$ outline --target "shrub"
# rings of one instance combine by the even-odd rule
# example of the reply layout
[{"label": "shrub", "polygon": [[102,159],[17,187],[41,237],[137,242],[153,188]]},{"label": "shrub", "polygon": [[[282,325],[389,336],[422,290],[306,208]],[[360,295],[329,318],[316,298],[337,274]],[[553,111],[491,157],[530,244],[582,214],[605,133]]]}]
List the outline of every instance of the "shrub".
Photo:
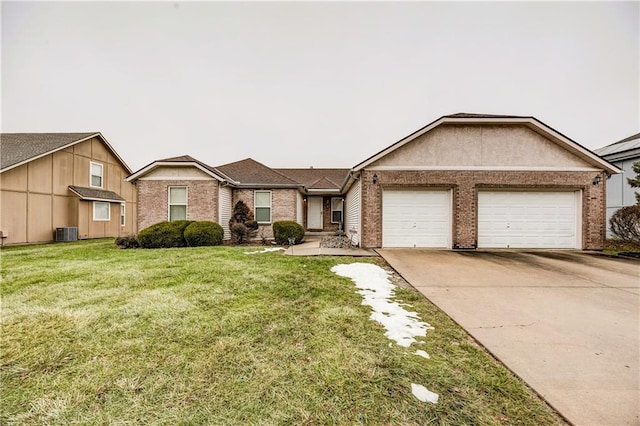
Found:
[{"label": "shrub", "polygon": [[623,241],[636,244],[640,244],[640,205],[636,205],[632,206],[624,207],[616,211],[610,219],[610,229],[614,236]]},{"label": "shrub", "polygon": [[123,236],[120,236],[115,239],[115,245],[122,249],[139,248],[140,246],[137,239],[135,235],[131,234]]},{"label": "shrub", "polygon": [[199,221],[189,224],[184,231],[184,238],[189,246],[195,247],[200,246],[208,246],[221,245],[223,240],[224,232],[223,228],[217,223],[209,221]]},{"label": "shrub", "polygon": [[231,232],[232,242],[236,244],[242,244],[255,236],[259,227],[258,223],[254,219],[253,213],[245,203],[241,199],[235,204],[232,216],[229,222],[229,228]]},{"label": "shrub", "polygon": [[186,242],[184,238],[184,231],[186,227],[190,225],[193,221],[181,220],[180,221],[162,222],[152,225],[142,230],[138,234],[138,241],[141,247],[146,248],[161,248],[182,247],[186,246]]},{"label": "shrub", "polygon": [[230,226],[231,238],[233,243],[237,244],[241,244],[247,241],[249,231],[245,224],[239,223],[235,223]]},{"label": "shrub", "polygon": [[294,239],[294,244],[299,244],[302,240],[304,236],[304,230],[301,225],[294,221],[279,221],[273,223],[273,228],[274,236],[276,243],[281,245],[290,244],[289,241],[290,238]]}]

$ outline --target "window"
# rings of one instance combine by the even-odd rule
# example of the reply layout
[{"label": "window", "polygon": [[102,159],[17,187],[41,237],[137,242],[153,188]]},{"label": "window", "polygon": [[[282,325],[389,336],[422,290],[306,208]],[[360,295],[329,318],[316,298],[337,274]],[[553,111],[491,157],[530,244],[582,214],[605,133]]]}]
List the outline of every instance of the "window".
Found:
[{"label": "window", "polygon": [[94,187],[103,188],[103,165],[98,163],[90,162],[90,186]]},{"label": "window", "polygon": [[254,211],[255,220],[259,223],[271,223],[271,191],[255,191],[254,196]]},{"label": "window", "polygon": [[125,225],[126,221],[125,214],[126,206],[123,202],[120,206],[120,224],[123,228]]},{"label": "window", "polygon": [[331,200],[331,223],[343,223],[343,199],[338,197],[332,197]]},{"label": "window", "polygon": [[106,202],[97,202],[97,201],[93,203],[93,221],[110,221],[110,203]]},{"label": "window", "polygon": [[169,187],[169,221],[180,220],[187,220],[187,187]]}]

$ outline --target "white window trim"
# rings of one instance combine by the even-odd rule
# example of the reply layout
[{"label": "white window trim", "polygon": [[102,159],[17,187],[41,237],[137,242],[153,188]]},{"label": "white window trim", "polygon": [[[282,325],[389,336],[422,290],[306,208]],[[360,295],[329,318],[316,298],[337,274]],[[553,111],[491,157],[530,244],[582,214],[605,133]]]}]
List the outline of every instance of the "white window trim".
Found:
[{"label": "white window trim", "polygon": [[[188,186],[182,185],[171,185],[173,186],[168,186],[167,191],[167,220],[171,222],[171,205],[179,206],[185,205],[185,219],[188,219],[188,193],[189,191]],[[170,196],[172,188],[185,188],[185,203],[171,203],[171,196]]]},{"label": "white window trim", "polygon": [[[272,223],[272,191],[266,190],[255,190],[254,193],[254,217],[259,224],[268,224]],[[257,208],[265,208],[268,206],[257,206],[256,203],[257,193],[268,193],[269,195],[269,220],[265,222],[266,221],[257,221],[256,207]]]},{"label": "white window trim", "polygon": [[[93,203],[93,221],[110,221],[110,215],[111,205],[109,202],[95,201]],[[104,219],[96,218],[96,208],[97,204],[104,204],[108,205],[108,211],[107,209],[108,214],[106,219]]]},{"label": "white window trim", "polygon": [[[104,166],[103,164],[91,161],[90,163],[89,172],[89,187],[96,188],[104,188]],[[92,180],[92,175],[93,177],[92,171],[93,165],[99,166],[101,171],[100,176],[101,180],[101,184],[102,185],[98,186],[93,185]]]},{"label": "white window trim", "polygon": [[125,203],[121,203],[120,223],[121,227],[125,227],[126,225],[126,205]]},{"label": "white window trim", "polygon": [[[344,222],[344,199],[341,197],[331,197],[330,205],[331,211],[331,223],[333,224],[337,224],[343,222]],[[342,202],[341,206],[342,206],[341,210],[334,210],[333,207],[333,201],[334,199],[338,199],[342,200]],[[341,215],[342,221],[338,222],[333,220],[333,215],[334,211],[340,211]]]}]

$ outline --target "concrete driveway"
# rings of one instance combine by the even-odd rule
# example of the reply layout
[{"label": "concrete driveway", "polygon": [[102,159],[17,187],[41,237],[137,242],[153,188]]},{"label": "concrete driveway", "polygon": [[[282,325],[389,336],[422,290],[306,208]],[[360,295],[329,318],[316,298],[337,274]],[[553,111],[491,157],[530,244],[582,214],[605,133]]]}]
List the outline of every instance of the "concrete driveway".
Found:
[{"label": "concrete driveway", "polygon": [[484,251],[462,252],[407,249],[380,249],[379,253],[410,283],[457,322],[507,366],[523,379],[571,422],[577,425],[640,425],[639,361],[640,357],[640,263],[632,260],[615,259],[596,254],[562,251]]}]

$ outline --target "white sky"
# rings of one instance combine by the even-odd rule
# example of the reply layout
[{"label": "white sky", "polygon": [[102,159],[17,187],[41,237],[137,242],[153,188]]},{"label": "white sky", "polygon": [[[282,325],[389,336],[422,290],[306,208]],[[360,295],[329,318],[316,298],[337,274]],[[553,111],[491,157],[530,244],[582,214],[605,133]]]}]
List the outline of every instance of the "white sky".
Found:
[{"label": "white sky", "polygon": [[441,116],[461,112],[531,115],[592,150],[640,132],[640,2],[451,3],[431,2],[395,3],[223,3],[209,2],[77,3],[1,3],[2,132],[70,132],[101,131],[133,170],[160,158],[188,154],[214,166],[250,157],[273,167],[350,167]]}]

